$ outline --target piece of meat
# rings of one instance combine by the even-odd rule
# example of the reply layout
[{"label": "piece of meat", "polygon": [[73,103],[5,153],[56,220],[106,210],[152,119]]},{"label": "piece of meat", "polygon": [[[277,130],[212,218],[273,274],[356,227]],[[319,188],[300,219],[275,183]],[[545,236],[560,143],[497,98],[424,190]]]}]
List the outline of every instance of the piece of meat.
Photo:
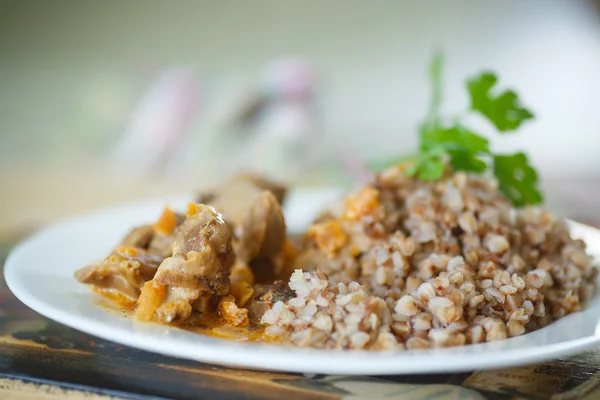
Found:
[{"label": "piece of meat", "polygon": [[285,187],[270,181],[258,175],[245,173],[236,176],[214,191],[201,195],[200,198],[214,206],[224,215],[226,222],[232,226],[235,234],[233,245],[237,260],[246,264],[252,264],[252,270],[264,281],[270,281],[279,276],[282,262],[286,257],[277,257],[285,252],[285,221],[281,207],[286,191]]},{"label": "piece of meat", "polygon": [[287,187],[277,182],[271,180],[261,175],[247,172],[237,174],[228,180],[222,185],[216,189],[199,194],[197,200],[198,203],[211,204],[214,199],[220,196],[221,192],[227,189],[230,185],[235,185],[241,182],[244,183],[248,183],[260,189],[270,191],[275,197],[280,205],[284,203],[287,192]]},{"label": "piece of meat", "polygon": [[155,254],[161,258],[164,259],[173,255],[172,250],[173,244],[175,239],[175,235],[173,234],[155,233],[150,243],[148,248],[151,253]]},{"label": "piece of meat", "polygon": [[276,278],[276,265],[271,258],[258,258],[253,260],[248,264],[253,273],[254,278],[256,283],[263,284],[273,282]]},{"label": "piece of meat", "polygon": [[286,239],[283,247],[277,255],[269,258],[257,258],[251,261],[248,265],[252,272],[254,278],[254,282],[264,284],[279,280],[288,281],[294,270],[294,263],[299,249],[293,240]]},{"label": "piece of meat", "polygon": [[164,259],[173,255],[172,250],[176,232],[185,219],[185,215],[173,212],[169,207],[165,207],[162,214],[153,226],[153,234],[152,239],[149,244],[149,251],[163,258]]},{"label": "piece of meat", "polygon": [[224,215],[225,219],[234,229],[235,235],[233,244],[237,262],[250,267],[259,282],[270,282],[279,277],[286,268],[290,254],[285,245],[285,222],[281,206],[286,194],[286,188],[261,176],[249,173],[243,173],[235,176],[217,189],[200,196],[201,200],[213,205]]},{"label": "piece of meat", "polygon": [[238,258],[246,263],[258,258],[267,258],[275,256],[282,249],[285,239],[285,222],[282,210],[274,195],[270,192],[259,188],[247,182],[238,182],[221,191],[219,195],[213,199],[212,204],[223,213],[226,221],[233,226],[235,234],[234,249]]},{"label": "piece of meat", "polygon": [[252,173],[240,173],[232,178],[230,182],[234,183],[239,182],[248,182],[261,189],[269,191],[274,195],[280,205],[284,203],[285,198],[287,194],[287,187],[281,184],[266,178],[260,175]]},{"label": "piece of meat", "polygon": [[133,247],[143,249],[148,249],[149,246],[154,234],[154,227],[151,225],[143,225],[133,229],[123,238],[121,242],[121,246],[129,247]]},{"label": "piece of meat", "polygon": [[119,247],[104,260],[101,264],[88,266],[76,271],[74,275],[79,282],[92,285],[101,292],[108,294],[130,303],[135,303],[139,296],[143,284],[153,278],[161,261],[161,259],[143,249],[130,247]]},{"label": "piece of meat", "polygon": [[192,306],[201,296],[207,292],[214,296],[223,296],[229,292],[229,273],[234,260],[234,254],[231,246],[232,232],[219,213],[212,207],[205,205],[192,205],[188,211],[188,216],[177,231],[172,249],[173,256],[166,258],[160,265],[154,278],[143,286],[136,310],[136,317],[141,320],[154,320],[164,323],[182,322],[189,317],[192,311]]},{"label": "piece of meat", "polygon": [[226,221],[233,226],[236,236],[236,255],[244,261],[249,262],[258,257],[267,258],[277,254],[283,245],[285,226],[281,205],[285,197],[287,190],[284,186],[252,173],[241,173],[230,179],[217,189],[200,195],[202,202],[215,206],[225,217]]},{"label": "piece of meat", "polygon": [[259,323],[264,313],[272,308],[274,304],[280,301],[285,302],[294,297],[295,293],[284,281],[277,281],[272,284],[264,284],[254,285],[254,296],[251,301],[247,304],[248,316],[251,322],[255,323]]}]

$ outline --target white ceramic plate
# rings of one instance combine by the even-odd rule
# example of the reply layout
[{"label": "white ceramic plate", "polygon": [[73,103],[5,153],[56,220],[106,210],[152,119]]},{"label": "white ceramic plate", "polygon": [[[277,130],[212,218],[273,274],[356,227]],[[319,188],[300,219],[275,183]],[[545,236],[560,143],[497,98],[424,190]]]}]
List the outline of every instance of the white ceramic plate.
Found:
[{"label": "white ceramic plate", "polygon": [[[5,276],[9,287],[23,303],[47,317],[86,333],[129,346],[167,355],[211,363],[260,369],[310,373],[339,374],[398,374],[455,372],[505,367],[537,362],[579,352],[600,344],[600,295],[585,311],[570,315],[541,330],[504,341],[453,348],[390,353],[355,351],[331,351],[307,349],[284,349],[275,345],[234,342],[193,333],[162,325],[137,323],[130,319],[105,310],[97,305],[98,296],[73,278],[73,272],[80,267],[103,258],[131,226],[154,220],[167,200],[174,207],[183,209],[189,198],[182,197],[174,199],[163,199],[113,208],[78,217],[47,228],[21,243],[8,257],[5,267]],[[295,230],[302,229],[315,215],[315,211],[338,195],[334,192],[292,192],[286,211],[289,227]],[[590,253],[600,260],[600,231],[578,223],[572,223],[572,234],[587,241]]]}]

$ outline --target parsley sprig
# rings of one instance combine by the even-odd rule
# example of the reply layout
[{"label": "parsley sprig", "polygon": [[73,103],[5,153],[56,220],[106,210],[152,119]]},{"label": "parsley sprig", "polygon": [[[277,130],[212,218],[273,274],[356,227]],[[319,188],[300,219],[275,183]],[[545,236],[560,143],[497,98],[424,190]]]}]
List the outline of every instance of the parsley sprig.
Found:
[{"label": "parsley sprig", "polygon": [[[450,164],[455,171],[464,171],[476,173],[484,173],[491,171],[499,182],[499,188],[512,202],[515,206],[521,206],[540,203],[543,199],[538,187],[538,175],[523,152],[508,155],[495,153],[490,150],[489,140],[483,135],[466,126],[459,117],[449,121],[440,117],[440,107],[442,99],[442,84],[443,54],[437,53],[431,62],[429,72],[433,90],[432,99],[428,115],[420,127],[419,140],[419,153],[409,158],[411,165],[405,172],[408,176],[427,181],[436,180],[443,176],[446,165]],[[522,105],[517,94],[511,90],[498,91],[496,87],[498,82],[497,76],[490,72],[484,72],[467,80],[467,88],[470,99],[470,107],[461,116],[477,113],[486,119],[502,134],[513,133],[526,121],[533,119],[533,113]]]}]

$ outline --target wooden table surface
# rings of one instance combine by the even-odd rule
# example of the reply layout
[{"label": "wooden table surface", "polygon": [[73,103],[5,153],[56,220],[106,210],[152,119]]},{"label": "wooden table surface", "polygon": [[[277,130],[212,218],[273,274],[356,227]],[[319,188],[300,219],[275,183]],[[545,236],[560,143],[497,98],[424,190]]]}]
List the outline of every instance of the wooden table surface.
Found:
[{"label": "wooden table surface", "polygon": [[[0,399],[178,399],[342,399],[347,400],[370,399],[458,399],[503,400],[526,399],[585,400],[600,399],[600,349],[536,365],[493,371],[475,371],[457,374],[419,375],[378,377],[370,376],[336,376],[270,373],[228,368],[168,357],[126,347],[85,334],[52,321],[27,308],[12,295],[2,278],[0,282]],[[0,243],[0,265],[13,243]]]}]

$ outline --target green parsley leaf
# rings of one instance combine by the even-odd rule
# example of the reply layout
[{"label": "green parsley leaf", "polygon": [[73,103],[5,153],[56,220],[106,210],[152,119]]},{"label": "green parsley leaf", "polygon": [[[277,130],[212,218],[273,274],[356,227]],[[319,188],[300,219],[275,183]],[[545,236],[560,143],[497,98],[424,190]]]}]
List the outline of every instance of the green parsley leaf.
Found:
[{"label": "green parsley leaf", "polygon": [[442,177],[445,167],[445,163],[440,157],[432,158],[425,163],[420,166],[418,174],[419,179],[425,181],[431,181],[439,179]]},{"label": "green parsley leaf", "polygon": [[[419,153],[406,157],[398,157],[368,164],[372,169],[380,170],[391,165],[406,162],[411,163],[404,173],[409,177],[416,177],[421,180],[430,181],[442,178],[448,164],[456,171],[464,171],[476,173],[489,173],[491,168],[499,183],[499,189],[517,206],[540,203],[543,199],[538,187],[537,173],[530,164],[525,154],[501,155],[490,151],[489,141],[483,136],[465,127],[458,116],[451,122],[440,117],[440,108],[442,97],[442,73],[444,57],[442,53],[435,54],[429,67],[429,75],[432,87],[432,99],[427,117],[419,126]],[[498,94],[493,92],[498,80],[493,73],[482,73],[466,82],[471,100],[470,112],[479,112],[484,116],[501,132],[514,131],[524,122],[534,117],[532,112],[522,106],[516,93],[511,90],[506,90]]]},{"label": "green parsley leaf", "polygon": [[494,161],[493,172],[499,183],[500,190],[510,198],[514,205],[518,206],[522,206],[530,204],[538,204],[542,202],[543,198],[538,188],[538,177],[534,168],[530,165],[526,155],[521,152],[510,155],[494,155],[493,159]]},{"label": "green parsley leaf", "polygon": [[489,153],[489,141],[485,138],[459,125],[449,128],[422,132],[421,140],[421,149],[426,151],[433,146],[440,147],[446,151],[450,157],[450,162],[454,169],[458,170],[474,172],[483,172],[487,167],[486,163],[480,159],[480,156]]},{"label": "green parsley leaf", "polygon": [[463,150],[473,153],[489,153],[489,141],[485,138],[459,125],[455,126],[443,129],[431,130],[423,132],[421,139],[421,148],[425,150],[434,146],[442,146],[447,149]]},{"label": "green parsley leaf", "polygon": [[406,170],[405,174],[409,177],[417,175],[419,179],[426,181],[436,180],[442,178],[446,163],[443,157],[447,151],[442,146],[437,146],[431,148],[428,150],[419,154],[415,159],[412,165]]},{"label": "green parsley leaf", "polygon": [[501,132],[515,131],[524,121],[534,118],[534,116],[532,112],[521,105],[517,94],[511,90],[507,90],[495,96],[492,91],[498,80],[494,73],[485,72],[467,81],[467,85],[471,100],[471,109],[479,112],[483,115]]},{"label": "green parsley leaf", "polygon": [[480,173],[484,172],[488,166],[486,162],[482,160],[476,155],[467,151],[459,150],[450,150],[449,153],[452,166],[456,171],[462,171]]}]

